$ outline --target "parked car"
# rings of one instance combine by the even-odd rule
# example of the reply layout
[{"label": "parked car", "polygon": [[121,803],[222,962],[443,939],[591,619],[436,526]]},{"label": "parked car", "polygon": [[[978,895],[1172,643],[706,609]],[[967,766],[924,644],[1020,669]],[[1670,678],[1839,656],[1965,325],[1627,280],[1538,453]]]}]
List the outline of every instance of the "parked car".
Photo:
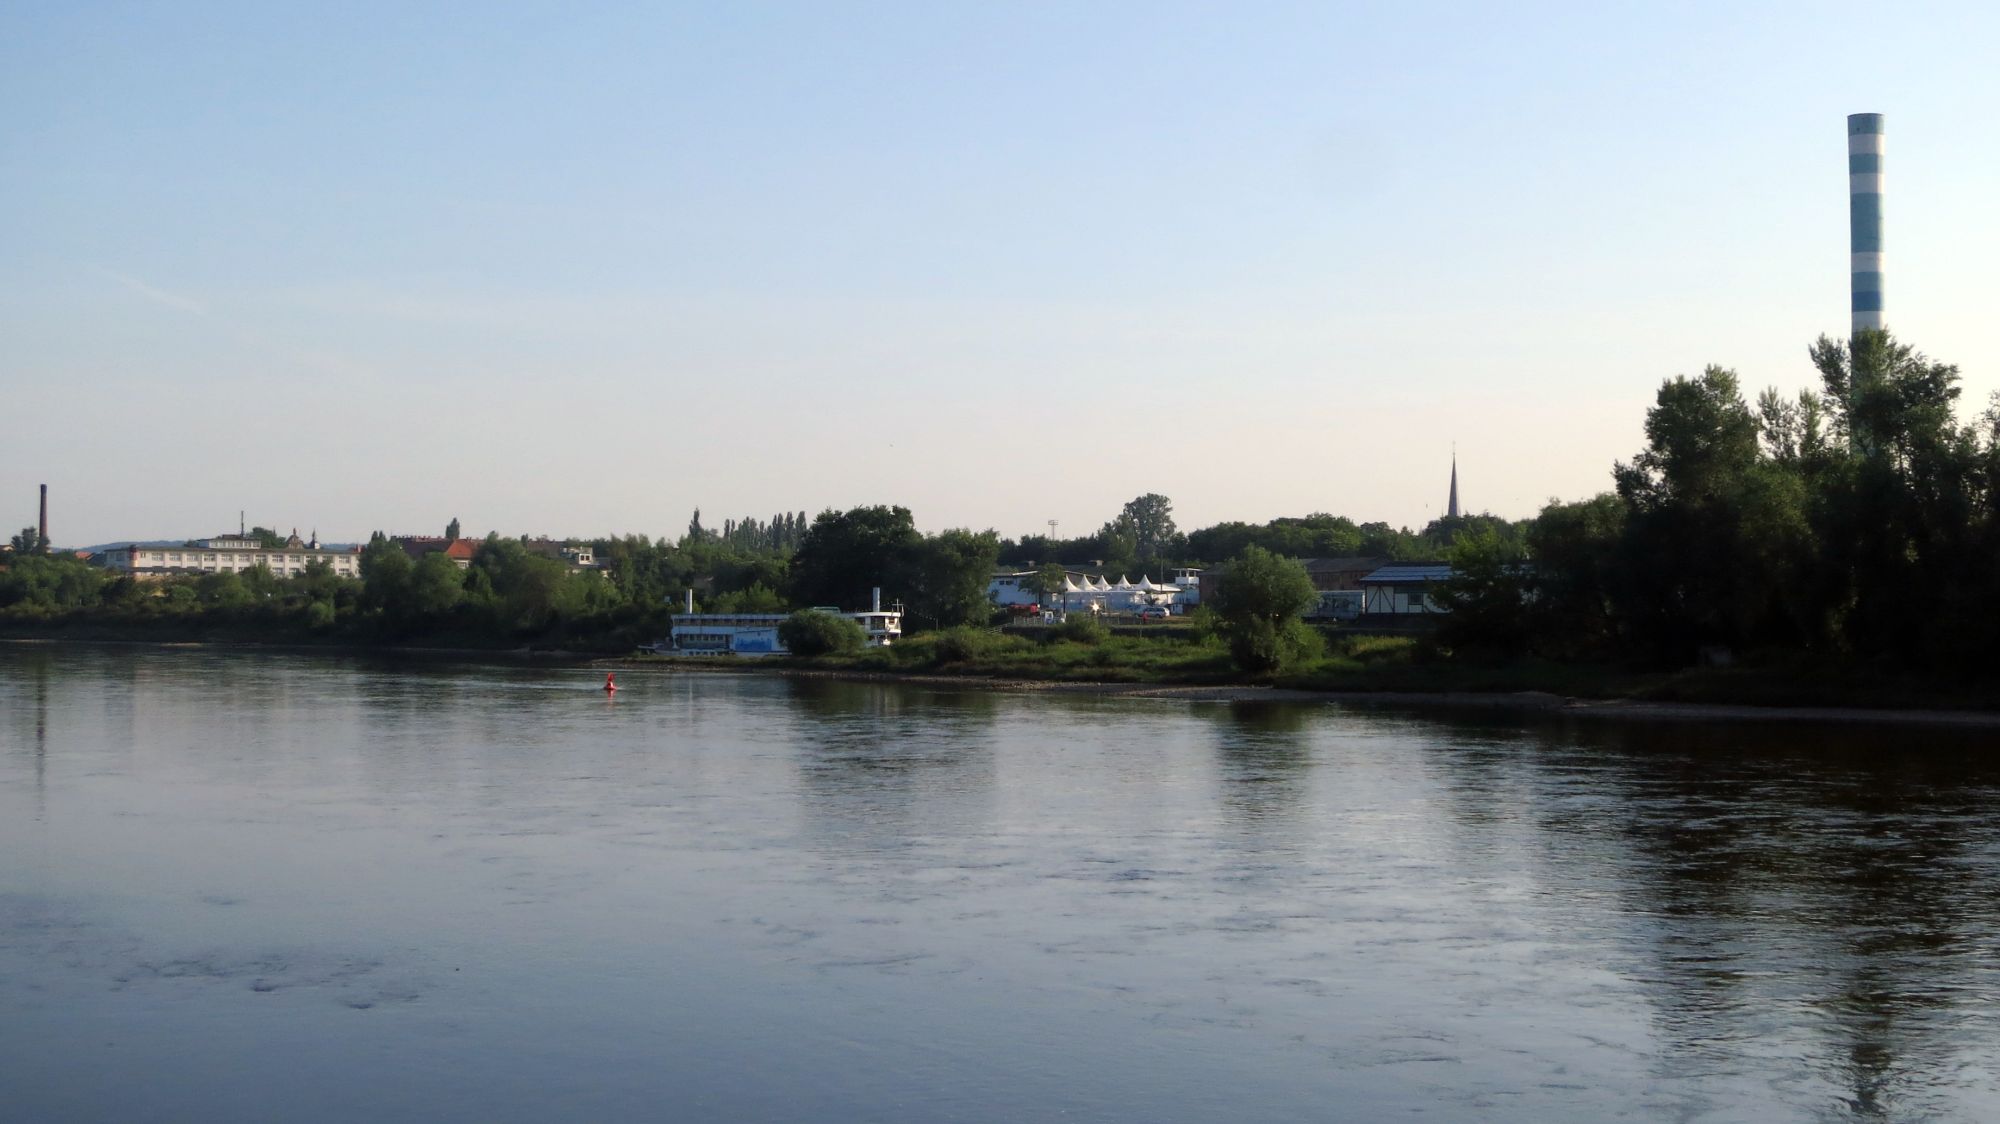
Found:
[{"label": "parked car", "polygon": [[1166,620],[1171,616],[1169,608],[1165,606],[1150,605],[1141,607],[1138,611],[1138,615],[1141,620],[1154,619]]}]

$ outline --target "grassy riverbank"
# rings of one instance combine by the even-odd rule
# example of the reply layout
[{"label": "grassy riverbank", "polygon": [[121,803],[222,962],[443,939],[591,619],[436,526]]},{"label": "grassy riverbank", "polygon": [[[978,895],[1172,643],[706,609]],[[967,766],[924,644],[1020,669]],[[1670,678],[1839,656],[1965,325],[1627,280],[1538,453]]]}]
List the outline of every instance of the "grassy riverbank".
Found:
[{"label": "grassy riverbank", "polygon": [[[1089,642],[1055,636],[1031,637],[984,630],[958,629],[912,637],[896,645],[843,656],[734,658],[639,657],[628,662],[704,669],[761,670],[975,682],[1282,688],[1318,693],[1419,695],[1539,693],[1562,698],[1712,705],[2000,711],[2000,683],[1786,655],[1746,659],[1731,667],[1667,670],[1522,659],[1497,664],[1442,657],[1418,638],[1331,634],[1323,654],[1267,676],[1237,670],[1222,642],[1195,628],[1159,628],[1151,631],[1125,630]],[[235,647],[389,653],[450,652],[461,658],[620,658],[633,650],[632,629],[606,634],[553,633],[527,640],[470,630],[439,630],[419,636],[393,638],[354,629],[313,630],[293,621],[248,614],[225,620],[209,614],[119,621],[96,614],[55,622],[8,621],[0,639],[93,643],[212,644]]]},{"label": "grassy riverbank", "polygon": [[1457,694],[1536,692],[1570,698],[1720,705],[2000,710],[2000,684],[1976,680],[1951,680],[1884,669],[1791,658],[1746,661],[1736,666],[1662,671],[1598,664],[1559,663],[1530,659],[1494,664],[1440,658],[1417,638],[1334,635],[1324,655],[1270,676],[1247,675],[1235,668],[1221,643],[1198,635],[1110,636],[1092,644],[1063,639],[1036,640],[990,632],[956,630],[911,638],[897,645],[843,656],[687,660],[668,657],[659,662],[715,667],[1058,684],[1156,684],[1168,686],[1259,686],[1332,693]]}]

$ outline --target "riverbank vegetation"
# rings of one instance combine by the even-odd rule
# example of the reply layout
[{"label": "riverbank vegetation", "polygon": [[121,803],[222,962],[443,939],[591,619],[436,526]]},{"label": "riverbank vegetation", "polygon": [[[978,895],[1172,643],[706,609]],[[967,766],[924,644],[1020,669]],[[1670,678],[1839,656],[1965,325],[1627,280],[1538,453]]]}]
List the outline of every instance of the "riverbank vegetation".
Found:
[{"label": "riverbank vegetation", "polygon": [[[1769,389],[1750,402],[1734,372],[1718,367],[1664,382],[1645,420],[1645,447],[1611,470],[1612,490],[1584,500],[1556,501],[1519,523],[1481,515],[1441,519],[1416,532],[1322,514],[1180,532],[1165,495],[1140,495],[1090,536],[1011,540],[967,528],[920,534],[909,509],[890,505],[703,524],[698,511],[678,540],[613,537],[592,543],[600,568],[577,571],[515,539],[489,534],[462,565],[439,551],[411,553],[378,533],[362,551],[359,581],[313,566],[283,579],[261,569],[134,581],[55,553],[29,528],[0,561],[0,635],[623,652],[663,637],[687,590],[703,611],[783,614],[813,606],[865,607],[877,589],[904,610],[904,644],[855,652],[852,635],[794,616],[787,630],[826,667],[1029,678],[1257,682],[1342,689],[1519,690],[1738,701],[1992,701],[2000,655],[2000,406],[1967,423],[1957,416],[1958,371],[1876,331],[1847,343],[1823,338],[1808,351],[1821,385],[1789,396]],[[996,564],[1039,572],[1033,584],[1058,590],[1066,566],[1163,578],[1183,564],[1219,568],[1214,600],[1190,625],[1127,636],[1081,617],[1030,637],[1006,632],[985,591]],[[1419,638],[1373,638],[1308,626],[1298,618],[1315,594],[1299,556],[1450,559],[1456,575],[1437,592],[1436,630]]]},{"label": "riverbank vegetation", "polygon": [[884,587],[919,627],[942,628],[989,619],[985,588],[999,541],[992,533],[955,530],[923,536],[905,507],[870,507],[822,514],[806,527],[802,516],[725,522],[722,532],[703,529],[698,512],[685,537],[674,543],[633,536],[594,543],[602,568],[577,569],[528,549],[525,540],[488,535],[463,566],[439,549],[412,555],[378,532],[361,551],[359,580],[337,576],[322,562],[284,578],[262,568],[141,580],[103,570],[32,541],[0,562],[0,636],[512,649],[524,647],[618,654],[663,637],[684,590],[699,589],[699,607],[706,611],[784,613],[795,605],[866,605],[874,587]]},{"label": "riverbank vegetation", "polygon": [[2000,664],[2000,405],[1967,424],[1957,418],[1958,369],[1927,358],[1883,332],[1865,332],[1849,344],[1822,337],[1809,351],[1822,385],[1788,397],[1772,389],[1747,402],[1735,373],[1718,367],[1665,382],[1646,418],[1646,447],[1613,471],[1614,490],[1584,501],[1550,503],[1514,542],[1482,533],[1464,537],[1450,555],[1459,573],[1442,598],[1451,612],[1439,634],[1440,646],[1466,659],[1628,662],[1654,669],[1741,661],[1891,677],[1920,672],[1962,684],[1992,679]]},{"label": "riverbank vegetation", "polygon": [[1161,629],[1149,635],[1113,635],[1097,643],[1063,639],[1056,630],[1041,638],[988,630],[948,630],[924,634],[892,647],[817,657],[634,657],[632,663],[687,672],[731,671],[946,680],[971,684],[1152,684],[1166,686],[1259,686],[1338,694],[1490,694],[1531,692],[1565,698],[1729,705],[1928,709],[1992,709],[1999,704],[1990,691],[1917,672],[1890,673],[1810,658],[1762,658],[1725,667],[1649,669],[1629,664],[1552,661],[1530,656],[1503,662],[1464,660],[1442,651],[1431,637],[1395,636],[1315,628],[1322,645],[1318,653],[1277,672],[1250,675],[1237,667],[1219,630]]}]

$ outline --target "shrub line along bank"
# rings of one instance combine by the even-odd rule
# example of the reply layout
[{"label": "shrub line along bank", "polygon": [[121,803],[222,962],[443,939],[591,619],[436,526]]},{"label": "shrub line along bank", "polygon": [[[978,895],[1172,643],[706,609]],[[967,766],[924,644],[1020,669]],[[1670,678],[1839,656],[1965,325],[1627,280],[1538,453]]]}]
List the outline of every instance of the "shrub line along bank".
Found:
[{"label": "shrub line along bank", "polygon": [[1478,666],[1430,658],[1420,643],[1403,638],[1336,635],[1315,664],[1285,673],[1245,673],[1231,666],[1220,644],[1118,637],[1100,646],[1071,641],[940,661],[933,637],[906,641],[897,653],[875,648],[858,656],[737,658],[628,655],[551,648],[263,642],[234,640],[141,640],[13,637],[0,640],[11,647],[58,646],[269,651],[295,654],[515,664],[523,662],[675,673],[765,674],[981,689],[1017,689],[1241,700],[1341,701],[1490,707],[1498,709],[1639,717],[1828,717],[1859,714],[1959,723],[2000,719],[2000,699],[1979,686],[1955,687],[1918,677],[1886,677],[1794,664],[1658,671],[1525,660]]},{"label": "shrub line along bank", "polygon": [[1659,672],[1597,663],[1562,663],[1525,659],[1485,664],[1438,658],[1425,642],[1401,637],[1345,636],[1335,631],[1317,657],[1281,672],[1244,672],[1235,666],[1220,639],[1193,641],[1112,637],[1098,643],[1060,641],[1037,643],[983,632],[978,638],[919,637],[892,648],[834,656],[706,657],[643,656],[615,661],[624,666],[681,671],[823,676],[983,687],[1058,687],[1081,690],[1245,689],[1271,699],[1273,690],[1303,692],[1301,697],[1462,698],[1537,697],[1531,708],[1546,709],[1570,700],[1791,708],[1866,708],[1885,711],[2000,710],[2000,701],[1980,684],[1954,685],[1915,675],[1891,676],[1793,661]]},{"label": "shrub line along bank", "polygon": [[[1930,705],[1933,698],[2000,700],[2000,401],[1969,425],[1958,420],[1959,373],[1878,331],[1862,330],[1845,342],[1823,338],[1809,350],[1823,390],[1745,398],[1735,373],[1719,367],[1663,383],[1646,418],[1646,447],[1611,474],[1616,490],[1574,503],[1552,502],[1532,521],[1449,516],[1414,536],[1326,515],[1178,533],[1166,496],[1141,495],[1093,537],[1002,542],[992,531],[918,534],[909,509],[879,505],[703,529],[697,516],[678,544],[633,537],[596,541],[597,571],[577,574],[518,539],[451,540],[467,549],[412,558],[381,535],[359,552],[359,582],[317,561],[286,577],[262,567],[141,582],[54,552],[36,528],[23,528],[0,563],[0,634],[258,640],[468,648],[628,651],[666,635],[672,600],[702,585],[710,612],[779,613],[797,605],[855,606],[882,585],[913,630],[941,630],[934,662],[1005,669],[1038,662],[951,627],[988,620],[986,585],[996,561],[1040,560],[1034,583],[1047,593],[1079,556],[1135,572],[1224,557],[1204,651],[1120,651],[1089,642],[1086,656],[1048,652],[1038,677],[1153,678],[1245,673],[1308,681],[1326,677],[1512,684],[1546,679],[1596,694],[1607,681],[1661,690],[1721,691],[1777,701],[1851,693],[1883,705]],[[1404,557],[1449,551],[1432,660],[1366,659],[1347,637],[1338,651],[1296,618],[1316,592],[1289,553],[1364,553]],[[1698,663],[1737,663],[1738,669],[1665,671]]]}]

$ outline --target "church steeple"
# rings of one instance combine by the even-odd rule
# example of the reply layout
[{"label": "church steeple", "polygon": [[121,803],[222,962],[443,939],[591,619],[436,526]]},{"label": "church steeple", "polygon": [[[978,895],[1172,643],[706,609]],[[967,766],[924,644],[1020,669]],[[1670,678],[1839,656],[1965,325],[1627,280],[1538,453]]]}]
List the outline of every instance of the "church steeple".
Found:
[{"label": "church steeple", "polygon": [[1451,478],[1447,514],[1447,518],[1456,519],[1460,517],[1460,509],[1458,493],[1458,482],[1457,478],[1455,448],[1454,449],[1452,459]]}]

